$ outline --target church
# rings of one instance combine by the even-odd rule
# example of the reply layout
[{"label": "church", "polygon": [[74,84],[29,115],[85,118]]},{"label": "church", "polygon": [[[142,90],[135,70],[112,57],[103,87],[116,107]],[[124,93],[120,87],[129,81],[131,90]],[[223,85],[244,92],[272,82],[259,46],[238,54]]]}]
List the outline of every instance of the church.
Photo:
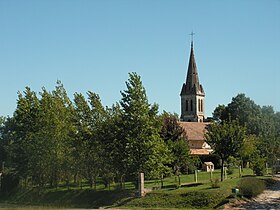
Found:
[{"label": "church", "polygon": [[199,82],[198,72],[195,60],[193,42],[192,40],[191,44],[191,48],[187,73],[186,80],[182,87],[180,95],[181,99],[181,115],[179,124],[185,131],[187,135],[192,156],[193,155],[209,155],[213,151],[209,145],[205,141],[204,135],[206,131],[206,127],[209,122],[207,122],[204,113],[205,93],[203,87]]}]

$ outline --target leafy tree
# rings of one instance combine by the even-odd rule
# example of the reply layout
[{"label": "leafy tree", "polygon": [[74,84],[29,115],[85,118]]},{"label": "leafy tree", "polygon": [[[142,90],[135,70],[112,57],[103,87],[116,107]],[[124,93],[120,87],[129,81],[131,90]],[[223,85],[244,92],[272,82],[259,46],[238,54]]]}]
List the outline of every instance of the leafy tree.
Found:
[{"label": "leafy tree", "polygon": [[214,123],[210,124],[206,127],[207,131],[206,135],[205,133],[206,142],[213,148],[214,152],[220,156],[222,164],[221,175],[221,181],[223,181],[223,175],[224,171],[223,170],[224,162],[231,156],[236,157],[239,153],[239,151],[242,147],[245,137],[245,128],[239,125],[236,121],[231,121],[233,122]]},{"label": "leafy tree", "polygon": [[241,126],[246,126],[248,134],[254,134],[258,135],[260,127],[259,125],[259,121],[261,118],[261,107],[256,104],[255,103],[255,102],[248,97],[245,96],[245,94],[239,94],[235,97],[233,97],[231,103],[230,102],[227,106],[221,105],[220,105],[214,110],[213,117],[215,118],[220,117],[221,120],[224,120],[229,122],[234,120],[238,122]]},{"label": "leafy tree", "polygon": [[161,115],[160,120],[162,121],[162,125],[160,133],[161,138],[166,142],[170,140],[170,141],[174,142],[183,137],[184,138],[186,138],[186,134],[183,128],[179,125],[178,120],[179,122],[178,116],[174,115],[176,114],[172,114],[165,112]]},{"label": "leafy tree", "polygon": [[94,183],[96,189],[97,176],[98,178],[103,167],[102,160],[104,155],[103,152],[103,147],[101,143],[102,135],[101,137],[101,132],[103,129],[103,124],[106,114],[106,112],[101,103],[100,99],[98,95],[92,92],[88,92],[89,104],[81,94],[74,94],[75,110],[74,122],[76,131],[75,140],[76,144],[75,149],[75,155],[77,158],[76,164],[79,169],[80,174],[84,176],[88,181],[92,189]]},{"label": "leafy tree", "polygon": [[223,105],[219,104],[215,109],[213,113],[213,118],[216,120],[221,120],[226,118],[225,114],[226,115],[227,114],[226,111],[226,106],[222,104]]},{"label": "leafy tree", "polygon": [[241,159],[241,166],[244,167],[244,166],[247,162],[251,162],[253,160],[254,154],[257,149],[257,147],[259,139],[254,135],[247,135],[244,140],[242,147],[240,148],[239,155]]},{"label": "leafy tree", "polygon": [[177,141],[173,142],[170,141],[169,144],[168,144],[171,151],[171,153],[173,157],[172,162],[174,174],[177,175],[179,184],[180,187],[181,183],[180,179],[181,169],[184,167],[186,167],[191,163],[190,158],[190,152],[188,143],[185,138],[179,138]]},{"label": "leafy tree", "polygon": [[6,120],[4,117],[0,116],[0,164],[1,162],[6,160],[5,142],[3,138],[4,132],[4,128]]},{"label": "leafy tree", "polygon": [[77,178],[77,176],[81,178],[84,173],[85,169],[86,171],[86,166],[85,162],[87,158],[87,154],[89,149],[87,145],[88,140],[92,138],[92,132],[90,124],[91,124],[91,110],[85,98],[82,94],[76,93],[74,95],[74,110],[73,120],[75,132],[74,137],[73,147],[74,149],[73,153],[74,159],[74,167],[76,168],[75,177],[75,182]]},{"label": "leafy tree", "polygon": [[178,121],[178,117],[176,115],[165,112],[164,112],[162,116],[161,115],[162,126],[160,134],[162,139],[164,139],[164,140],[168,146],[169,150],[171,151],[171,155],[170,159],[172,167],[174,174],[178,176],[179,185],[181,184],[180,181],[180,176],[182,168],[184,168],[188,167],[191,162],[190,159],[190,151],[188,143],[186,134],[183,128],[179,125]]},{"label": "leafy tree", "polygon": [[168,162],[168,153],[167,148],[164,142],[159,136],[160,126],[156,118],[156,116],[158,109],[157,105],[151,106],[148,102],[145,89],[142,85],[140,77],[135,73],[130,73],[128,82],[126,82],[127,89],[121,92],[122,97],[120,104],[122,109],[121,116],[121,120],[122,124],[120,130],[123,136],[123,142],[125,146],[123,164],[130,175],[137,177],[138,172],[144,172],[147,177],[160,177],[165,163]]},{"label": "leafy tree", "polygon": [[6,136],[8,139],[8,146],[11,163],[10,167],[15,168],[17,172],[22,178],[26,179],[30,175],[37,171],[32,167],[32,153],[36,152],[39,150],[34,151],[31,147],[36,139],[34,135],[39,129],[40,125],[38,122],[39,102],[35,92],[28,87],[27,86],[23,93],[18,93],[17,107],[14,113],[13,119],[12,117],[7,124],[7,131]]},{"label": "leafy tree", "polygon": [[124,183],[124,176],[127,174],[126,167],[124,164],[125,155],[124,150],[125,152],[125,146],[121,125],[122,124],[121,117],[122,110],[120,109],[120,105],[117,103],[110,108],[107,107],[106,110],[107,114],[105,115],[105,119],[102,126],[103,129],[100,130],[100,135],[103,148],[103,153],[104,151],[103,157],[102,178],[106,187],[109,186],[110,188],[110,184],[116,177],[118,181],[119,179],[121,189],[125,188]]}]

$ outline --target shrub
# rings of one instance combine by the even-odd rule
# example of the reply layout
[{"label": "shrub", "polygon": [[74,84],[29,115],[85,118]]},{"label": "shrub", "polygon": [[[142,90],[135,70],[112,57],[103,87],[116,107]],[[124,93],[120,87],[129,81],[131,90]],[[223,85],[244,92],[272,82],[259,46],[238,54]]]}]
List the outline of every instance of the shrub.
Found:
[{"label": "shrub", "polygon": [[185,202],[189,204],[190,206],[197,207],[204,207],[208,206],[208,205],[211,201],[210,197],[206,193],[194,191],[195,192],[189,192],[182,195],[184,198],[185,196]]},{"label": "shrub", "polygon": [[252,168],[254,172],[257,176],[262,176],[264,175],[266,170],[265,165],[265,159],[263,158],[258,157],[253,161],[252,162]]},{"label": "shrub", "polygon": [[227,175],[232,175],[234,173],[234,169],[231,165],[230,167],[228,167],[226,171],[227,173]]},{"label": "shrub", "polygon": [[255,197],[264,191],[265,187],[264,181],[256,178],[254,177],[245,177],[247,178],[242,178],[239,182],[239,187],[241,195],[247,198],[250,198]]},{"label": "shrub", "polygon": [[219,179],[217,178],[213,180],[211,180],[211,187],[214,188],[219,188],[220,187],[219,184]]}]

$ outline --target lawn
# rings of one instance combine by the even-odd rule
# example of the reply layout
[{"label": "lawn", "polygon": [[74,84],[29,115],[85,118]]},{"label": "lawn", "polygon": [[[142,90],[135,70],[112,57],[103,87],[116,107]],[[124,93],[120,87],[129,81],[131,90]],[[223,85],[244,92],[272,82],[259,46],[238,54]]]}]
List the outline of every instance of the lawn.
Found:
[{"label": "lawn", "polygon": [[[239,180],[239,173],[238,169],[235,169],[233,174],[228,175],[227,179],[222,182],[217,183],[219,187],[213,189],[210,179],[210,173],[204,172],[198,172],[198,181],[196,184],[195,179],[193,174],[187,175],[182,175],[181,180],[182,185],[178,188],[176,177],[171,177],[164,179],[164,186],[162,189],[153,191],[149,193],[143,198],[139,198],[123,200],[121,204],[117,207],[124,208],[145,208],[152,209],[161,208],[171,209],[175,207],[181,209],[201,209],[205,208],[207,209],[216,207],[224,203],[225,199],[232,194],[231,192],[232,188],[236,187]],[[145,181],[145,188],[159,187],[159,183],[155,181]],[[220,180],[220,170],[216,170],[213,174],[212,180]],[[251,169],[243,169],[243,176],[254,174]]]},{"label": "lawn", "polygon": [[[178,182],[177,177],[169,177],[164,179],[163,188],[152,191],[142,198],[135,198],[135,193],[136,191],[132,182],[126,182],[125,190],[119,190],[117,184],[112,185],[110,190],[102,184],[98,184],[96,191],[92,190],[84,183],[83,190],[73,184],[69,190],[63,185],[56,189],[49,189],[47,188],[40,191],[35,188],[27,190],[25,189],[19,191],[8,197],[0,199],[0,203],[3,202],[18,204],[30,205],[63,207],[78,208],[86,208],[111,207],[135,209],[175,209],[192,209],[213,208],[223,203],[225,198],[231,195],[231,189],[237,186],[237,182],[240,180],[239,176],[238,169],[235,169],[233,174],[228,176],[226,180],[222,182],[218,182],[219,188],[213,188],[211,184],[209,172],[198,172],[198,180],[196,184],[193,174],[185,175],[181,175],[181,187],[178,187]],[[159,188],[160,184],[159,180],[145,180],[145,188]],[[220,170],[216,170],[213,173],[213,180],[220,180]],[[252,170],[245,168],[242,175],[251,175],[253,174]]]}]

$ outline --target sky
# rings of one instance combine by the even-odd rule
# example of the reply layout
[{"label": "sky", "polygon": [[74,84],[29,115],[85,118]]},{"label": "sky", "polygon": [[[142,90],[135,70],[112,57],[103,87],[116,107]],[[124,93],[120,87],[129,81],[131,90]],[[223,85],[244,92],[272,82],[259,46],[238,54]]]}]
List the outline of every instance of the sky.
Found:
[{"label": "sky", "polygon": [[103,105],[110,106],[121,99],[120,91],[126,90],[125,82],[128,78],[128,72],[135,72],[140,75],[150,103],[158,103],[161,111],[174,112],[180,114],[180,93],[182,86],[186,79],[191,39],[190,33],[194,31],[194,51],[200,82],[203,86],[205,91],[205,106],[206,116],[211,116],[213,111],[218,104],[228,104],[238,93],[244,93],[259,105],[272,105],[276,111],[280,111],[280,0],[192,0],[37,0],[0,0],[0,116],[12,116],[16,106],[18,91],[24,91],[26,86],[39,93],[43,87],[50,91],[54,89],[57,80],[61,80],[70,98],[76,92],[86,95],[86,91],[92,91],[100,95]]}]

